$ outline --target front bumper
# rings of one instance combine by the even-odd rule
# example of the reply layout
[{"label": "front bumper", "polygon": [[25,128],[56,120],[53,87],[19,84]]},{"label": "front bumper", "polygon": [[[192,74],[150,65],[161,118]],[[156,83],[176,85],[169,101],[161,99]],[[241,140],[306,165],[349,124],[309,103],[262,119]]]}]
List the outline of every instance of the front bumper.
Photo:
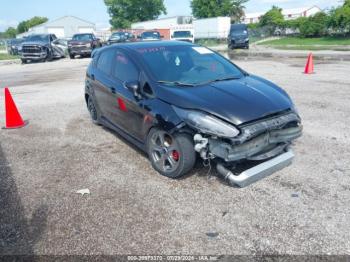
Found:
[{"label": "front bumper", "polygon": [[23,53],[22,51],[21,58],[21,59],[34,60],[41,60],[46,58],[47,56],[47,52],[33,53]]},{"label": "front bumper", "polygon": [[78,46],[76,47],[72,47],[68,49],[69,53],[69,54],[74,55],[88,55],[92,53],[93,49],[90,47],[82,46]]},{"label": "front bumper", "polygon": [[245,187],[255,182],[273,174],[274,173],[290,165],[294,159],[294,155],[292,151],[288,151],[272,159],[262,163],[247,170],[237,175],[232,172],[224,167],[223,165],[219,164],[217,166],[217,170],[220,175],[232,186]]},{"label": "front bumper", "polygon": [[249,40],[238,40],[233,39],[229,40],[229,45],[232,47],[244,47],[249,46]]}]

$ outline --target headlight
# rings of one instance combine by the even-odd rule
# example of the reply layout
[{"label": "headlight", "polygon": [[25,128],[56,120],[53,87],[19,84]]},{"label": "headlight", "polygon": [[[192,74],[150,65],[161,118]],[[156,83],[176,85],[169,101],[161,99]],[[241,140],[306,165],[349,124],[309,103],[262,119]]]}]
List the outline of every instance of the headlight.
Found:
[{"label": "headlight", "polygon": [[173,106],[174,110],[183,121],[191,127],[198,130],[203,133],[220,137],[225,138],[232,138],[236,137],[240,133],[238,129],[233,126],[228,124],[221,120],[215,117],[200,111],[189,110],[181,109],[177,107]]}]

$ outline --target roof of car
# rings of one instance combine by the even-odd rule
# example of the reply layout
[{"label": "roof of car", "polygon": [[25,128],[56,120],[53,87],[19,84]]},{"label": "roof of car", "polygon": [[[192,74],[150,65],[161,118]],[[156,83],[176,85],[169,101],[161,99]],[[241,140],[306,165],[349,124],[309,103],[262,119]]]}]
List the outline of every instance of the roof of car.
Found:
[{"label": "roof of car", "polygon": [[192,46],[193,44],[188,42],[180,41],[139,41],[141,42],[137,42],[125,43],[102,47],[104,48],[97,49],[93,52],[93,56],[95,56],[95,54],[99,54],[99,53],[104,51],[105,50],[112,49],[116,48],[125,49],[136,51],[139,49],[146,48],[166,47],[173,46]]},{"label": "roof of car", "polygon": [[193,45],[192,43],[181,41],[139,41],[141,42],[136,42],[123,44],[119,46],[125,48],[135,50],[142,48],[164,47],[175,46],[184,46]]}]

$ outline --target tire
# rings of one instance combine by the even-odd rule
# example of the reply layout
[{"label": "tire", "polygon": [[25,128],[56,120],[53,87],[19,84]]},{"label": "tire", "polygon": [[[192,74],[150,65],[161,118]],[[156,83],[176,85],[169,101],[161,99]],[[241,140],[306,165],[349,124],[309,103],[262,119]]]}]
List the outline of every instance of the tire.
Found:
[{"label": "tire", "polygon": [[98,110],[97,109],[95,105],[91,96],[88,96],[87,103],[87,107],[90,114],[91,119],[94,125],[100,125],[99,116]]},{"label": "tire", "polygon": [[27,60],[25,59],[21,59],[22,64],[27,64]]},{"label": "tire", "polygon": [[176,179],[181,177],[187,174],[194,167],[196,160],[196,153],[194,149],[193,139],[189,135],[181,133],[178,133],[171,135],[164,131],[160,129],[155,128],[150,131],[147,140],[147,152],[152,165],[154,169],[162,175],[169,178]]},{"label": "tire", "polygon": [[69,54],[70,59],[75,59],[75,55],[71,54]]},{"label": "tire", "polygon": [[51,62],[53,59],[52,53],[48,50],[47,52],[47,56],[45,60],[48,62]]}]

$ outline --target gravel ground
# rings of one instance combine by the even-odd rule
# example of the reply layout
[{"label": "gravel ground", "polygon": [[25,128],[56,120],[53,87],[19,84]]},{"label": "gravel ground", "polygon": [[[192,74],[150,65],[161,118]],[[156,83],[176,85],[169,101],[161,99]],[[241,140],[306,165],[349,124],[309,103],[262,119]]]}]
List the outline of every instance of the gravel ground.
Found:
[{"label": "gravel ground", "polygon": [[[293,98],[299,109],[305,129],[304,135],[295,145],[296,160],[293,165],[244,189],[231,188],[214,176],[209,181],[207,177],[208,170],[199,163],[191,174],[180,180],[170,180],[159,175],[153,170],[144,154],[107,129],[92,125],[83,100],[84,74],[89,60],[66,60],[37,64],[0,66],[0,89],[8,85],[24,118],[31,122],[26,128],[15,130],[0,130],[0,254],[44,254],[48,255],[81,254],[319,254],[350,254],[350,149],[350,95],[349,62],[316,63],[316,75],[302,75],[304,60],[275,61],[262,59],[258,61],[240,60],[237,64],[248,71],[270,79],[285,88]],[[80,196],[74,192],[89,187],[91,195]],[[0,106],[0,122],[4,125],[4,110]],[[4,101],[2,89],[0,101]]]}]

